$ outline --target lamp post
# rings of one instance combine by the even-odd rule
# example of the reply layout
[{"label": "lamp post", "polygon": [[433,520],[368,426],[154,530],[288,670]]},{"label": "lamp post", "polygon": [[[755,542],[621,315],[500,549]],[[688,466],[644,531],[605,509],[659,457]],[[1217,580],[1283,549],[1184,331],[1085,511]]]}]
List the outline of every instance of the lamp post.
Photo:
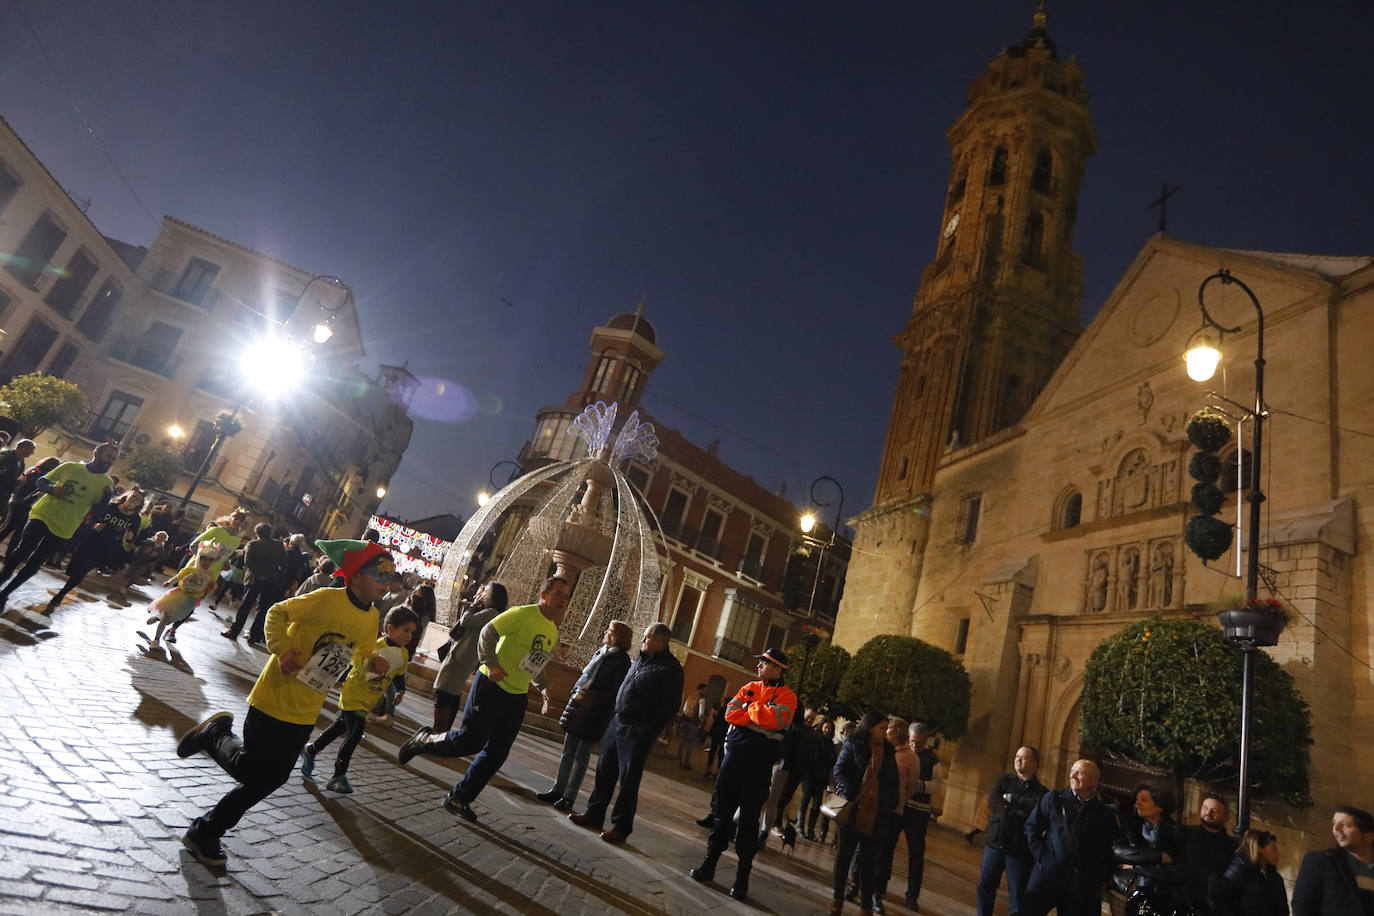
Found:
[{"label": "lamp post", "polygon": [[[817,523],[816,515],[809,511],[799,520],[804,542],[809,546],[817,548],[816,570],[807,610],[808,625],[814,624],[815,611],[814,603],[823,567],[825,551],[834,545],[842,520],[842,511],[844,492],[839,482],[829,475],[822,475],[812,482],[809,489],[810,503],[818,509],[827,507],[831,504],[819,498],[816,492],[818,485],[827,481],[837,492],[835,524],[831,529],[828,539],[822,540],[809,535]],[[813,650],[819,642],[814,633],[808,633],[803,642],[806,652],[797,686],[801,687],[804,683]]]},{"label": "lamp post", "polygon": [[185,510],[188,506],[194,493],[207,474],[208,470],[218,453],[225,439],[235,435],[242,430],[242,423],[236,418],[244,402],[240,399],[235,405],[232,412],[223,412],[216,416],[213,425],[215,436],[191,483],[181,501],[179,508]]},{"label": "lamp post", "polygon": [[[508,485],[524,474],[524,469],[519,463],[513,460],[502,460],[494,464],[489,470],[489,483],[492,491],[482,490],[478,495],[478,506],[485,506],[490,499],[493,491],[497,491]],[[496,480],[496,471],[507,464],[512,468],[505,484],[498,484]]]},{"label": "lamp post", "polygon": [[297,299],[297,309],[312,285],[318,281],[323,281],[342,291],[344,295],[341,301],[333,307],[326,306],[323,301],[316,299],[316,303],[327,316],[324,320],[316,323],[312,329],[312,338],[316,344],[325,344],[333,335],[333,323],[336,313],[353,300],[352,290],[338,277],[327,275],[317,275],[309,278]]},{"label": "lamp post", "polygon": [[[1254,404],[1248,415],[1252,428],[1250,483],[1248,495],[1248,552],[1245,577],[1246,602],[1256,600],[1259,568],[1259,509],[1265,497],[1260,488],[1263,422],[1266,415],[1263,396],[1264,360],[1264,315],[1257,297],[1245,283],[1232,276],[1228,269],[1221,269],[1203,280],[1198,291],[1198,302],[1205,325],[1223,333],[1238,333],[1242,328],[1221,326],[1207,311],[1204,294],[1209,284],[1219,280],[1223,286],[1235,285],[1245,293],[1256,311],[1257,325]],[[1239,836],[1249,828],[1250,814],[1249,765],[1253,711],[1253,683],[1256,664],[1257,641],[1253,636],[1227,635],[1243,652],[1242,687],[1242,712],[1237,825],[1234,832]],[[1199,339],[1185,357],[1190,377],[1198,381],[1210,380],[1220,359],[1219,349]]]}]

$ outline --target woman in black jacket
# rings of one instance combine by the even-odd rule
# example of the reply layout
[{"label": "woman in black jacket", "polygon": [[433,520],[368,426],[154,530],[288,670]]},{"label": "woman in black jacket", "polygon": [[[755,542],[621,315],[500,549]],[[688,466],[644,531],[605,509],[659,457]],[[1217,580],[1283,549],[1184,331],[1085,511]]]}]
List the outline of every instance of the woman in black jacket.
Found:
[{"label": "woman in black jacket", "polygon": [[878,853],[883,843],[883,831],[888,819],[885,815],[896,807],[899,791],[899,774],[893,746],[886,739],[888,716],[870,711],[862,719],[850,738],[840,750],[833,772],[836,790],[848,803],[836,819],[837,845],[834,867],[833,900],[828,912],[836,915],[843,910],[847,879],[854,854],[859,855],[861,913],[883,912],[881,902],[876,899]]},{"label": "woman in black jacket", "polygon": [[1172,817],[1174,802],[1172,793],[1156,784],[1140,782],[1133,792],[1135,817],[1128,819],[1124,830],[1113,844],[1112,851],[1120,867],[1112,883],[1128,897],[1125,912],[1130,916],[1140,913],[1168,914],[1180,911],[1187,914],[1186,896],[1180,890],[1186,872],[1185,863],[1186,838],[1183,829]]},{"label": "woman in black jacket", "polygon": [[[801,777],[802,797],[799,808],[798,819],[803,828],[803,836],[810,841],[816,841],[815,828],[819,817],[821,800],[830,781],[837,756],[837,749],[833,739],[834,733],[834,722],[828,718],[822,716],[813,727],[813,734],[808,736],[813,743],[814,749],[811,769]],[[822,841],[829,830],[829,819],[822,821]]]},{"label": "woman in black jacket", "polygon": [[566,733],[558,770],[552,788],[535,796],[543,801],[552,803],[558,811],[568,811],[572,809],[584,777],[592,749],[599,744],[613,715],[617,693],[631,665],[629,654],[633,633],[628,625],[620,621],[612,621],[605,634],[605,643],[590,660],[575,685],[558,723]]},{"label": "woman in black jacket", "polygon": [[1284,884],[1276,869],[1279,856],[1276,836],[1266,831],[1251,829],[1244,834],[1234,858],[1209,892],[1209,904],[1212,913],[1222,916],[1288,916],[1290,911]]}]

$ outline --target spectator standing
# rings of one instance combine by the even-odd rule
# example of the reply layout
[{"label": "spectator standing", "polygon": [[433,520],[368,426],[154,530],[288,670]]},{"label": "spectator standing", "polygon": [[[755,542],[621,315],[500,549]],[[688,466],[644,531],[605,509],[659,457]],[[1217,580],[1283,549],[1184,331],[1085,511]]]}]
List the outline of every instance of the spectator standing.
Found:
[{"label": "spectator standing", "polygon": [[1219,796],[1209,795],[1202,799],[1199,814],[1200,824],[1184,826],[1185,842],[1185,884],[1188,900],[1197,914],[1209,914],[1210,888],[1230,864],[1236,852],[1237,841],[1227,829],[1229,808],[1227,802]]},{"label": "spectator standing", "polygon": [[505,585],[491,580],[479,590],[471,605],[465,609],[451,630],[446,652],[441,650],[441,659],[434,683],[434,701],[433,734],[441,734],[449,731],[462,704],[463,687],[477,667],[479,637],[483,628],[507,609],[508,600]]},{"label": "spectator standing", "polygon": [[1111,845],[1118,831],[1117,815],[1096,795],[1101,777],[1097,763],[1081,758],[1072,765],[1067,789],[1046,792],[1028,819],[1025,829],[1034,864],[1022,905],[1023,916],[1043,916],[1053,908],[1059,916],[1098,916],[1101,908],[1101,889],[1114,867]]},{"label": "spectator standing", "polygon": [[857,858],[859,876],[858,893],[862,894],[862,912],[872,912],[877,895],[877,861],[890,813],[899,802],[900,780],[894,749],[887,739],[888,716],[871,711],[862,718],[850,737],[841,747],[834,769],[835,791],[846,799],[847,804],[836,820],[837,844],[833,870],[833,898],[828,913],[841,914],[847,896],[846,879],[851,871],[851,865]]},{"label": "spectator standing", "polygon": [[[245,545],[244,553],[245,571],[245,595],[231,629],[235,638],[241,632],[249,614],[254,614],[249,630],[249,643],[260,644],[264,642],[264,626],[266,610],[280,598],[282,565],[285,558],[285,548],[275,536],[272,526],[261,522],[254,530],[256,537]],[[383,599],[377,599],[376,606],[381,614]]]},{"label": "spectator standing", "polygon": [[1011,916],[1019,916],[1022,901],[1033,864],[1025,833],[1026,821],[1048,789],[1038,779],[1040,756],[1038,748],[1025,745],[1016,751],[1013,771],[1000,777],[990,789],[987,800],[988,816],[984,848],[977,887],[978,916],[992,916],[998,888],[1004,870],[1006,874]]},{"label": "spectator standing", "polygon": [[932,730],[924,723],[917,722],[910,725],[908,731],[908,744],[919,763],[919,778],[912,794],[906,801],[903,825],[908,851],[908,873],[905,903],[908,908],[916,910],[923,882],[925,847],[928,828],[934,814],[934,799],[943,794],[944,766],[929,742]]},{"label": "spectator standing", "polygon": [[696,685],[695,692],[684,699],[679,718],[679,741],[677,755],[680,768],[691,771],[691,755],[700,741],[700,727],[706,718],[707,704],[705,697],[706,683]]},{"label": "spectator standing", "polygon": [[703,778],[709,780],[713,775],[712,765],[718,765],[723,756],[724,742],[730,724],[725,720],[726,700],[724,694],[712,711],[707,737],[709,742]]},{"label": "spectator standing", "polygon": [[[896,749],[894,755],[899,777],[899,790],[893,807],[883,814],[885,822],[881,831],[883,840],[875,865],[876,875],[876,887],[870,898],[875,912],[884,912],[883,901],[891,875],[896,846],[905,826],[908,799],[912,796],[920,782],[921,762],[908,742],[909,724],[905,719],[894,716],[889,719],[886,741]],[[850,885],[856,889],[861,877],[856,869],[852,869]]]},{"label": "spectator standing", "polygon": [[566,733],[556,778],[550,789],[535,796],[542,801],[549,802],[559,811],[571,811],[575,804],[593,748],[599,744],[614,713],[617,694],[631,665],[629,653],[633,635],[631,628],[621,621],[612,621],[604,634],[604,643],[584,668],[572,691],[558,722]]},{"label": "spectator standing", "polygon": [[1289,916],[1289,906],[1284,883],[1277,871],[1279,856],[1277,838],[1267,831],[1251,829],[1242,837],[1236,854],[1219,879],[1214,882],[1210,904],[1210,912],[1223,916]]},{"label": "spectator standing", "polygon": [[291,534],[283,543],[283,557],[278,585],[278,595],[294,594],[299,585],[311,572],[311,558],[306,538],[302,533]]},{"label": "spectator standing", "polygon": [[[738,861],[737,873],[729,894],[737,900],[747,899],[750,872],[756,848],[760,812],[768,796],[773,765],[779,759],[783,732],[790,726],[797,706],[796,694],[783,683],[788,660],[784,651],[770,647],[763,655],[756,656],[759,679],[744,685],[726,707],[725,719],[732,726],[725,740],[725,754],[715,781],[714,823],[708,838],[705,858],[700,865],[690,870],[691,877],[703,883],[713,879],[718,860],[734,836]],[[738,811],[738,829],[733,821]]]},{"label": "spectator standing", "polygon": [[329,587],[337,581],[333,577],[336,565],[325,555],[319,559],[312,574],[301,583],[295,592],[295,596],[301,596],[322,587]]},{"label": "spectator standing", "polygon": [[1332,833],[1337,845],[1334,849],[1308,852],[1303,858],[1294,887],[1292,898],[1292,916],[1374,916],[1374,816],[1359,808],[1343,806],[1335,809],[1332,818]]},{"label": "spectator standing", "polygon": [[602,740],[594,788],[583,813],[570,815],[570,820],[579,826],[600,830],[618,782],[619,790],[611,816],[612,828],[601,832],[601,838],[608,843],[622,843],[632,832],[642,774],[656,737],[666,723],[671,721],[682,691],[684,675],[680,664],[670,651],[671,630],[665,623],[658,622],[648,625],[641,642],[640,654],[628,671],[616,694],[614,714]]},{"label": "spectator standing", "polygon": [[437,611],[437,602],[433,587],[426,583],[421,583],[415,587],[410,596],[409,605],[417,618],[416,627],[409,643],[406,647],[410,658],[414,658],[429,624],[435,619]]},{"label": "spectator standing", "polygon": [[1119,864],[1113,880],[1119,891],[1125,882],[1127,896],[1149,907],[1142,912],[1173,913],[1177,905],[1183,904],[1186,911],[1184,880],[1185,837],[1182,828],[1172,817],[1174,803],[1173,794],[1156,784],[1140,782],[1133,791],[1133,817],[1128,817],[1122,832],[1113,844],[1113,854]]},{"label": "spectator standing", "polygon": [[[832,776],[837,750],[834,740],[834,721],[825,717],[820,717],[817,724],[804,735],[812,743],[811,766],[802,776],[802,799],[800,804],[799,821],[803,826],[803,834],[806,839],[817,842],[815,827],[820,814],[820,804]],[[829,822],[827,817],[822,824],[823,835],[828,834]]]},{"label": "spectator standing", "polygon": [[120,454],[117,446],[106,443],[95,447],[88,462],[62,462],[37,480],[35,486],[43,494],[32,504],[18,544],[8,554],[0,571],[0,582],[6,582],[0,593],[0,609],[4,606],[10,595],[36,572],[43,562],[63,549],[93,507],[111,496],[113,485],[107,473]]}]

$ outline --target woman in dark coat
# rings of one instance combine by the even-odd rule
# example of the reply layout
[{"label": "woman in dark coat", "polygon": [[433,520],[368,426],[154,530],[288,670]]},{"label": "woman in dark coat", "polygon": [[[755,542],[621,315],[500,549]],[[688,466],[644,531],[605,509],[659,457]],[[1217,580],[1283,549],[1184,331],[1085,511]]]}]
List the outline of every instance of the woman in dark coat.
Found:
[{"label": "woman in dark coat", "polygon": [[478,640],[482,627],[508,608],[508,596],[505,586],[492,580],[484,586],[450,631],[450,637],[437,672],[434,685],[433,734],[443,734],[449,731],[463,702],[463,688],[477,666]]},{"label": "woman in dark coat", "polygon": [[1290,910],[1284,883],[1276,868],[1279,856],[1277,838],[1267,831],[1252,829],[1244,833],[1235,857],[1212,887],[1208,898],[1211,912],[1220,916],[1289,916]]},{"label": "woman in dark coat", "polygon": [[849,802],[836,820],[837,844],[834,866],[833,901],[828,912],[836,915],[843,910],[847,879],[853,857],[857,853],[859,860],[861,913],[871,913],[877,886],[877,859],[884,840],[883,831],[888,820],[886,815],[896,807],[899,793],[899,774],[893,746],[886,739],[888,716],[870,711],[862,719],[850,738],[841,748],[833,770],[836,791]]},{"label": "woman in dark coat", "polygon": [[613,715],[617,694],[631,664],[629,653],[633,637],[632,628],[620,621],[612,621],[605,633],[605,643],[590,660],[575,685],[558,723],[566,733],[558,770],[552,788],[535,796],[543,801],[552,803],[557,810],[570,811],[573,807],[586,771],[592,749],[599,745]]},{"label": "woman in dark coat", "polygon": [[1173,818],[1174,799],[1171,792],[1155,784],[1139,783],[1133,792],[1135,816],[1127,819],[1125,829],[1113,844],[1112,852],[1120,866],[1112,884],[1128,896],[1125,911],[1128,916],[1139,913],[1166,914],[1189,911],[1181,885],[1186,875],[1185,860],[1186,840],[1184,830]]}]

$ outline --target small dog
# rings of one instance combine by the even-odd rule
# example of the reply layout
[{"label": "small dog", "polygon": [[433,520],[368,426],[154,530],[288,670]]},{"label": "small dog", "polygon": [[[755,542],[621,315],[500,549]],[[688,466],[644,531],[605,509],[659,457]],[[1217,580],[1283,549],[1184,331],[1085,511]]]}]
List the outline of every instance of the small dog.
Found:
[{"label": "small dog", "polygon": [[793,855],[796,847],[797,831],[794,825],[789,823],[783,828],[781,846],[782,851],[789,856]]}]

